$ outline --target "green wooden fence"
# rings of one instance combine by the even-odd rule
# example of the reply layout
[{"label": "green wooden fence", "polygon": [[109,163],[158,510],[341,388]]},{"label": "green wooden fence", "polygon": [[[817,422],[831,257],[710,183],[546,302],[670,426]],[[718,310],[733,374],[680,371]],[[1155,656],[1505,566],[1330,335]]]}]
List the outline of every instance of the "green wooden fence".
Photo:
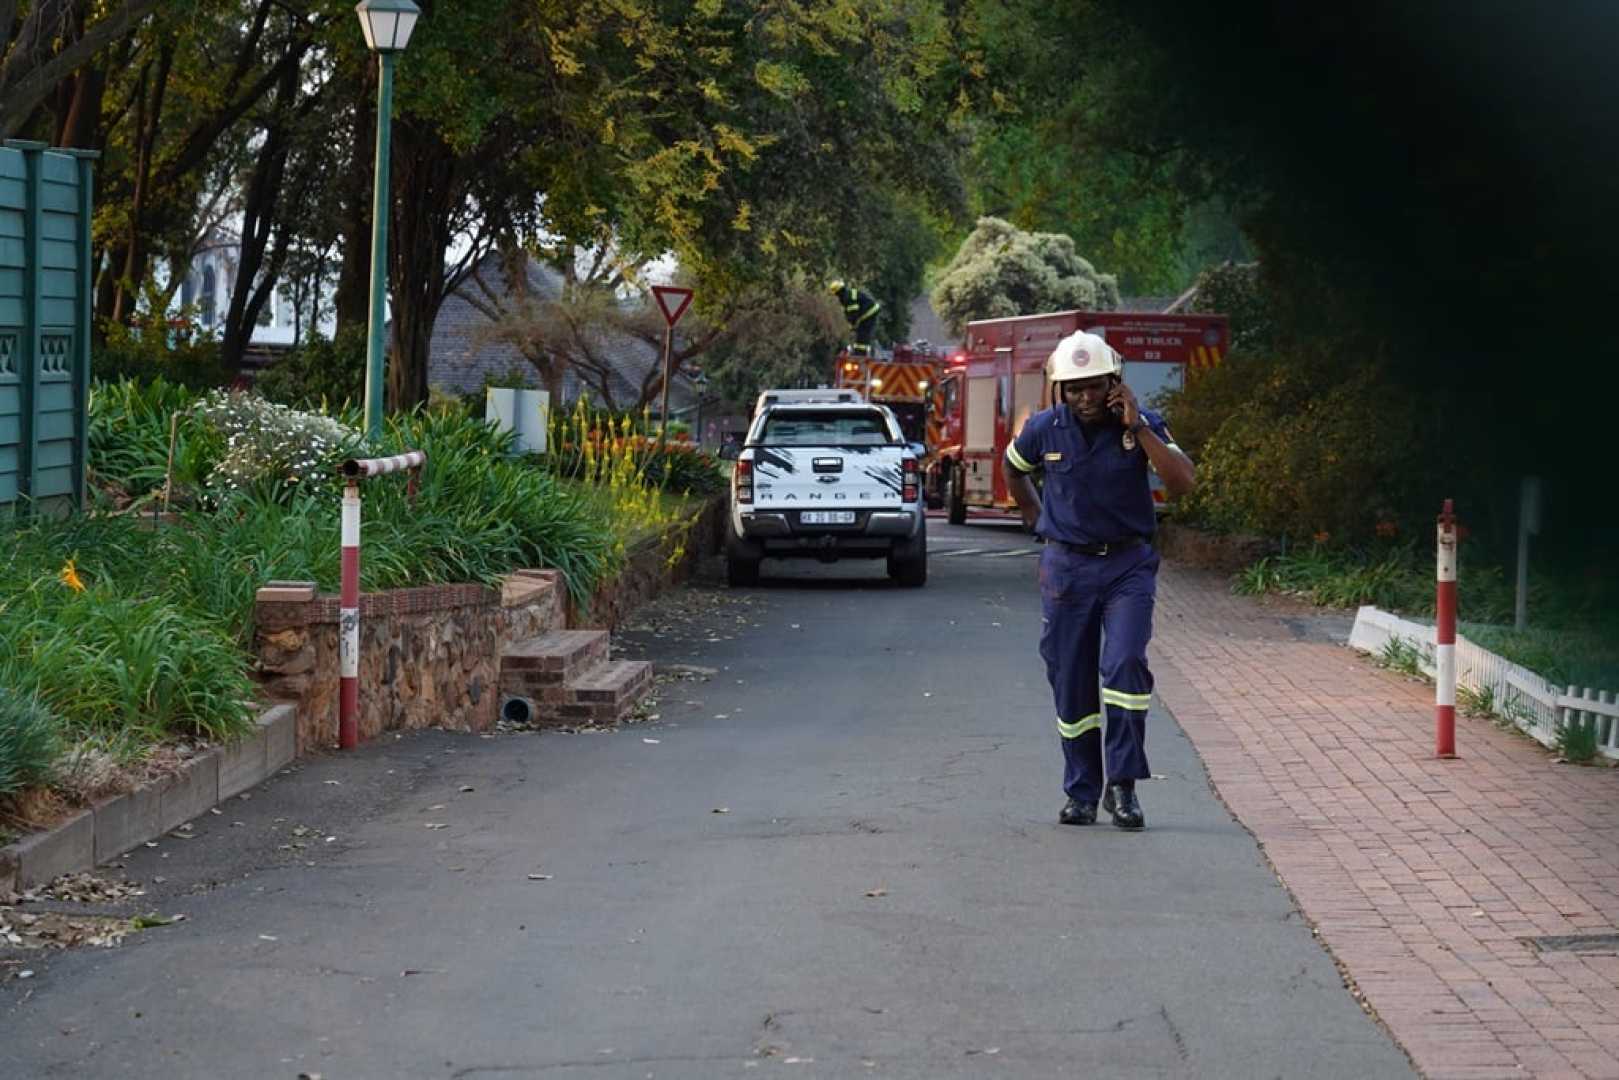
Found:
[{"label": "green wooden fence", "polygon": [[84,503],[92,291],[90,257],[93,152],[46,149],[44,144],[12,140],[0,147],[0,516],[31,509],[58,511],[81,507]]}]

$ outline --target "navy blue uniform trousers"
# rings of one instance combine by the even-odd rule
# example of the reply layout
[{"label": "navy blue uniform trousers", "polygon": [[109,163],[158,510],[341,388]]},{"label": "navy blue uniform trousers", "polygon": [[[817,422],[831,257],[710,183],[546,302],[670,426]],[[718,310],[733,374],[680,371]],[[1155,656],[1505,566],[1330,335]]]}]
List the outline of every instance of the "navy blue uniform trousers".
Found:
[{"label": "navy blue uniform trousers", "polygon": [[1091,805],[1097,804],[1105,781],[1128,783],[1151,776],[1145,751],[1145,722],[1154,683],[1145,657],[1151,631],[1159,556],[1150,546],[1142,545],[1101,555],[1082,555],[1055,543],[1047,543],[1039,560],[1043,623],[1040,650],[1052,688],[1065,763],[1064,790],[1073,799]]}]

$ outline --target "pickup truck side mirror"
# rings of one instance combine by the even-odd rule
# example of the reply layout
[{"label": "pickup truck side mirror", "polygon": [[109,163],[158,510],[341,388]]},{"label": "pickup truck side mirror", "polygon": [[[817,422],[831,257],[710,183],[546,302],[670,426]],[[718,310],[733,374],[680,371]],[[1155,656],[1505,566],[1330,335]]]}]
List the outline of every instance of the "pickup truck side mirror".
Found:
[{"label": "pickup truck side mirror", "polygon": [[732,442],[723,444],[719,449],[718,456],[721,460],[735,460],[739,458],[741,448],[739,444]]},{"label": "pickup truck side mirror", "polygon": [[919,461],[926,456],[927,449],[924,443],[914,441],[907,444],[908,451],[914,455]]}]

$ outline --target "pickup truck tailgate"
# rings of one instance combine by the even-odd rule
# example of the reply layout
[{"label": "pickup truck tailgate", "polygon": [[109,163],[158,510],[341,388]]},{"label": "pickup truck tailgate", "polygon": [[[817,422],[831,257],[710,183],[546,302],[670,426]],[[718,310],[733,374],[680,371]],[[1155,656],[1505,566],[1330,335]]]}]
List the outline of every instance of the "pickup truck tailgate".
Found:
[{"label": "pickup truck tailgate", "polygon": [[754,477],[754,510],[792,509],[800,511],[874,509],[897,509],[903,506],[903,448],[896,446],[756,446],[744,454],[751,459]]}]

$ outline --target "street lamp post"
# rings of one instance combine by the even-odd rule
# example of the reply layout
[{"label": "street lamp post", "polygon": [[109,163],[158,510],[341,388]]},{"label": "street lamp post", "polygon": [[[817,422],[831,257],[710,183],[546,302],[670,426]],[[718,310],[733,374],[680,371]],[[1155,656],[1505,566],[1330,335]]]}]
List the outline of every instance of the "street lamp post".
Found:
[{"label": "street lamp post", "polygon": [[702,449],[703,441],[702,414],[703,398],[708,382],[706,375],[699,370],[692,380],[696,395],[694,426],[696,435],[695,440],[698,449]]},{"label": "street lamp post", "polygon": [[393,65],[396,55],[405,49],[421,11],[413,0],[360,0],[356,7],[368,48],[379,56],[379,76],[369,322],[364,403],[367,435],[373,441],[381,437],[384,408],[384,327],[386,302],[387,232],[389,209],[389,179]]}]

